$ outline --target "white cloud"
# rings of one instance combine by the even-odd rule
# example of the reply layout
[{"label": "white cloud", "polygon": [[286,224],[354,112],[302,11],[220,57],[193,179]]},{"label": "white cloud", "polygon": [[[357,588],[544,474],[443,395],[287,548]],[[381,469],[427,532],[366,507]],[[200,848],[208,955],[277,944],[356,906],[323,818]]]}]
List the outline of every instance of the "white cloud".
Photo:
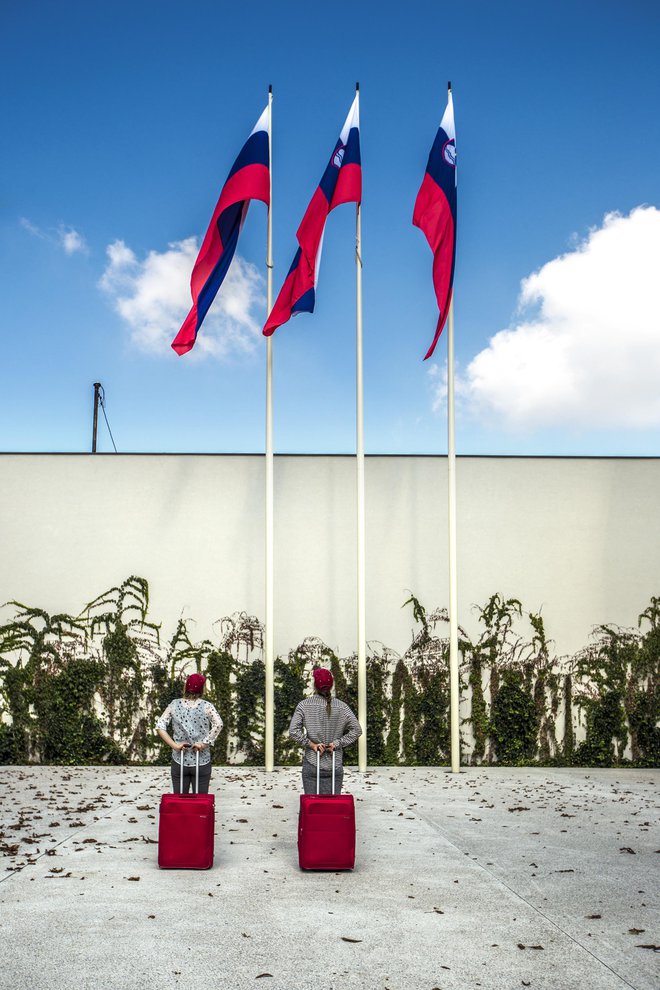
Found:
[{"label": "white cloud", "polygon": [[489,423],[513,431],[550,427],[646,429],[660,424],[660,211],[654,207],[638,207],[626,216],[614,212],[605,216],[603,223],[567,253],[550,261],[522,282],[517,323],[492,337],[487,347],[476,355],[456,384],[466,411]]},{"label": "white cloud", "polygon": [[85,239],[78,231],[71,227],[65,227],[61,225],[58,230],[59,243],[67,255],[78,253],[88,253],[88,248]]},{"label": "white cloud", "polygon": [[429,367],[428,372],[433,394],[432,407],[434,412],[440,412],[446,408],[448,391],[448,366],[446,358],[442,366],[437,364],[433,364]]},{"label": "white cloud", "polygon": [[21,217],[19,222],[21,227],[33,236],[43,240],[48,239],[47,234],[40,228],[25,217]]},{"label": "white cloud", "polygon": [[33,223],[25,217],[21,217],[19,222],[22,228],[38,239],[45,240],[62,248],[67,255],[78,253],[88,254],[88,247],[84,237],[75,228],[62,224],[57,228],[50,228],[44,229]]},{"label": "white cloud", "polygon": [[[144,351],[156,353],[169,353],[171,343],[191,307],[190,277],[198,251],[197,239],[191,237],[171,244],[164,252],[150,251],[143,261],[120,239],[107,247],[108,262],[99,284],[112,300],[117,311],[130,328],[132,342]],[[255,317],[254,310],[264,305],[263,278],[255,267],[236,254],[220,290],[205,319],[191,355],[210,355],[222,358],[233,352],[251,352],[260,336],[261,324]]]}]

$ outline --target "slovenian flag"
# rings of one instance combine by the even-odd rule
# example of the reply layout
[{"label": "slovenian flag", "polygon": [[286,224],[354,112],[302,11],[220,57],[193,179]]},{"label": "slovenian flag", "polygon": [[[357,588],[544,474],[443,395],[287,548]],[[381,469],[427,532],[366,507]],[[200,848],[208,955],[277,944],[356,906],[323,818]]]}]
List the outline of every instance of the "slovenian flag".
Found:
[{"label": "slovenian flag", "polygon": [[191,281],[192,308],[171,346],[180,356],[193,348],[200,327],[228,271],[236,249],[240,232],[251,200],[256,199],[270,206],[269,117],[269,111],[266,107],[233,165],[221,193],[192,272]]},{"label": "slovenian flag", "polygon": [[446,321],[451,303],[455,261],[457,197],[456,144],[452,95],[450,88],[447,106],[430,153],[424,178],[416,199],[412,223],[423,231],[433,252],[433,282],[440,313],[433,342],[425,356],[425,360],[432,355]]},{"label": "slovenian flag", "polygon": [[264,335],[268,336],[297,313],[314,311],[315,295],[325,224],[330,211],[340,204],[352,202],[361,203],[362,180],[359,133],[359,92],[355,98],[325,171],[297,231],[298,248],[291,267],[263,330]]}]

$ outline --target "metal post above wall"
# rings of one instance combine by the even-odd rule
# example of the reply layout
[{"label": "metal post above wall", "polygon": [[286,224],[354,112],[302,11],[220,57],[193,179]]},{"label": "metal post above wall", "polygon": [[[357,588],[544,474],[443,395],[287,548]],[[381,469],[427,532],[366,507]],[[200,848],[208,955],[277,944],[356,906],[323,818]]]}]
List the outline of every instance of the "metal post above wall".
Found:
[{"label": "metal post above wall", "polygon": [[98,411],[100,395],[100,391],[102,387],[101,383],[97,382],[93,383],[94,393],[93,418],[92,450],[92,454],[97,452],[97,435],[98,415]]}]

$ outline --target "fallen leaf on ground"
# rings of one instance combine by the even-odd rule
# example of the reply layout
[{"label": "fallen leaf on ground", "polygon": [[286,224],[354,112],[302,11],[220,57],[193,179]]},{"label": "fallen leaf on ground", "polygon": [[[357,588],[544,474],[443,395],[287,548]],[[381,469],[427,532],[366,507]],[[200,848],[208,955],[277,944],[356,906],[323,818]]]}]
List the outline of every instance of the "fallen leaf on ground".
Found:
[{"label": "fallen leaf on ground", "polygon": [[361,940],[355,939],[347,937],[342,936],[340,940],[350,943],[360,943],[363,941]]}]

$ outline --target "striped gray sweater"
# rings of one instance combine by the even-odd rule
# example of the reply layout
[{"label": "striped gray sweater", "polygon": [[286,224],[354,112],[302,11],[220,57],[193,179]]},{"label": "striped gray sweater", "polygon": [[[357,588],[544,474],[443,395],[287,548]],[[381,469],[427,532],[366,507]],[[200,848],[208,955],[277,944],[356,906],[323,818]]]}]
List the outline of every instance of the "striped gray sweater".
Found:
[{"label": "striped gray sweater", "polygon": [[[327,716],[327,700],[316,694],[302,700],[296,707],[289,726],[289,735],[296,742],[305,748],[303,760],[316,767],[316,752],[307,746],[308,741],[327,744],[335,743],[336,770],[343,766],[343,749],[353,744],[363,732],[358,721],[348,705],[335,698],[331,698],[331,715]],[[321,769],[331,772],[332,764],[331,753],[327,752],[321,756]]]}]

